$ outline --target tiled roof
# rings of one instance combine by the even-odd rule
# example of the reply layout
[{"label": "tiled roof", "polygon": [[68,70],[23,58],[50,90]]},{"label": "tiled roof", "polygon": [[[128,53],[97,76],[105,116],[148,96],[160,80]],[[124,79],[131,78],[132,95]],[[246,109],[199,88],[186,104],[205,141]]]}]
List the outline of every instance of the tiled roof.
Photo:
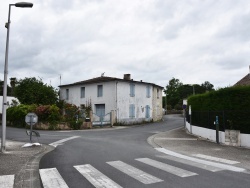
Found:
[{"label": "tiled roof", "polygon": [[58,87],[64,87],[78,85],[86,84],[97,83],[105,82],[116,81],[131,82],[140,83],[149,84],[159,87],[163,89],[164,88],[160,86],[152,83],[150,83],[139,81],[134,81],[133,79],[129,80],[123,79],[113,77],[109,77],[103,76],[102,77],[98,77],[91,79],[86,80],[77,82],[71,84],[61,85]]},{"label": "tiled roof", "polygon": [[237,82],[234,86],[241,86],[239,85],[244,86],[250,86],[250,74],[247,74],[247,75]]}]

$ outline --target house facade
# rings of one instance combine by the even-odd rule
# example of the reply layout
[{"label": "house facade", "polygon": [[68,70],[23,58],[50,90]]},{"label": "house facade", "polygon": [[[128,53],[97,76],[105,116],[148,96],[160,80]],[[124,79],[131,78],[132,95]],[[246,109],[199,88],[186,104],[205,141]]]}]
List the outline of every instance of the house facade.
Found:
[{"label": "house facade", "polygon": [[135,123],[145,121],[157,121],[162,119],[162,91],[163,87],[150,83],[139,81],[135,81],[131,79],[130,74],[125,74],[123,79],[116,78],[103,76],[71,84],[58,86],[60,87],[60,99],[68,103],[74,104],[78,106],[83,106],[91,101],[91,105],[94,116],[101,116],[105,118],[106,114],[114,111],[115,116],[117,122],[124,123]]}]

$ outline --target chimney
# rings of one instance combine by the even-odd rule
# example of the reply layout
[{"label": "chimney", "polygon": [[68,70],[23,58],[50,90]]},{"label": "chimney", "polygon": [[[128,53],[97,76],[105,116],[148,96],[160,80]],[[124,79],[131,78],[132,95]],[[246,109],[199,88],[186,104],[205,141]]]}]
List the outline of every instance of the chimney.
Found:
[{"label": "chimney", "polygon": [[124,74],[124,80],[131,80],[131,75],[129,74]]}]

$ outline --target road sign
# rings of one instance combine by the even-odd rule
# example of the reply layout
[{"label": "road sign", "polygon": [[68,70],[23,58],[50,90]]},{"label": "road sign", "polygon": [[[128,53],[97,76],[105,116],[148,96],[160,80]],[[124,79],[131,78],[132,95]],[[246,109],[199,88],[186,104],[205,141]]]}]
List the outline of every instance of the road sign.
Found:
[{"label": "road sign", "polygon": [[25,117],[25,121],[28,125],[32,126],[38,122],[38,116],[34,113],[28,113]]},{"label": "road sign", "polygon": [[25,117],[25,121],[29,126],[30,124],[30,134],[31,132],[30,137],[30,143],[32,143],[32,134],[33,130],[32,129],[33,125],[37,123],[38,121],[38,116],[34,113],[28,113]]}]

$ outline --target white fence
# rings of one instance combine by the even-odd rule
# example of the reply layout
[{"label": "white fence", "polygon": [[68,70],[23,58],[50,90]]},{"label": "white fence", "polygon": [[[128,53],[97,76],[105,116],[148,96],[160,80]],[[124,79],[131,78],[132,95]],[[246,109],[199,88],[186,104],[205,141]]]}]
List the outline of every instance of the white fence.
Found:
[{"label": "white fence", "polygon": [[[186,129],[191,133],[197,136],[200,136],[206,139],[212,140],[212,141],[216,142],[216,131],[214,130],[205,128],[192,125],[190,125],[187,121],[186,124]],[[240,137],[240,141],[241,139],[240,146],[245,147],[249,147],[250,149],[250,134],[242,134],[241,132]],[[219,131],[219,142],[223,144],[225,144],[225,132]]]}]

